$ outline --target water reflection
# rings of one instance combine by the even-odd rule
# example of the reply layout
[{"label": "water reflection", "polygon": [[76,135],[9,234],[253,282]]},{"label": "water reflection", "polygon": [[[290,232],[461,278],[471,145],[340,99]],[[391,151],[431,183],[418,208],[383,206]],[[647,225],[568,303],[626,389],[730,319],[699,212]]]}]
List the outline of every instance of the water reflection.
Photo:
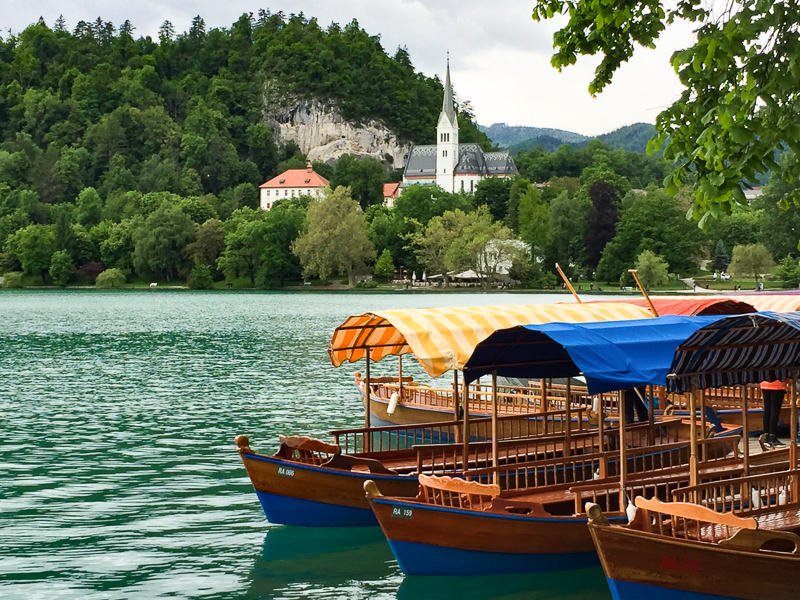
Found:
[{"label": "water reflection", "polygon": [[379,527],[353,528],[325,528],[275,527],[267,532],[261,553],[256,560],[251,571],[251,582],[246,598],[288,598],[311,593],[317,598],[368,597],[390,593],[397,585],[401,576],[391,551]]}]

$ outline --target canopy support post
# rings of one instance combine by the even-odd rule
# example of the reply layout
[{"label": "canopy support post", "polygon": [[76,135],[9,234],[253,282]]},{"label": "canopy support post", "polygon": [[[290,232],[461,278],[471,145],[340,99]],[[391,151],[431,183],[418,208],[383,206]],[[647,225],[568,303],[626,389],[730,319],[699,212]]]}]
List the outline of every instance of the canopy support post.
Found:
[{"label": "canopy support post", "polygon": [[[371,361],[370,356],[370,349],[367,347],[366,352],[365,387],[365,429],[371,429],[371,389],[370,366]],[[370,452],[371,442],[371,432],[367,431],[364,437],[364,452]]]},{"label": "canopy support post", "polygon": [[794,469],[797,465],[797,446],[798,424],[797,399],[797,371],[790,378],[789,388],[790,400],[790,408],[791,412],[790,419],[790,468]]},{"label": "canopy support post", "polygon": [[[459,422],[459,410],[460,400],[458,378],[458,370],[454,368],[453,396],[453,402],[454,420]],[[459,426],[456,426],[456,436],[455,443],[461,441],[459,431]]]},{"label": "canopy support post", "polygon": [[[598,423],[599,449],[601,454],[605,454],[604,431],[604,418],[602,402],[602,397],[598,395],[598,410],[597,415]],[[600,471],[599,476],[601,479],[605,479],[607,475],[607,461],[604,457],[600,462]]]},{"label": "canopy support post", "polygon": [[697,429],[697,404],[700,397],[700,392],[693,383],[689,395],[690,431],[690,457],[689,461],[690,471],[690,486],[696,486],[698,482]]},{"label": "canopy support post", "polygon": [[493,369],[491,382],[492,390],[492,447],[493,479],[493,484],[498,484],[499,478],[498,468],[499,464],[498,449],[498,407],[497,384],[497,371]]},{"label": "canopy support post", "polygon": [[635,269],[628,269],[628,272],[631,273],[644,297],[648,303],[651,311],[654,317],[658,317],[659,315],[645,288],[642,285],[638,277],[638,271]]},{"label": "canopy support post", "polygon": [[469,466],[469,448],[470,436],[469,413],[469,385],[466,381],[466,377],[464,375],[464,383],[462,387],[463,399],[462,403],[463,411],[463,431],[462,435],[463,453],[463,460],[462,469],[464,474],[467,473]]},{"label": "canopy support post", "polygon": [[626,432],[626,423],[624,407],[624,402],[623,391],[618,391],[618,405],[623,410],[619,410],[619,424],[620,462],[619,467],[620,481],[619,502],[620,508],[623,512],[627,509],[628,499],[626,491],[627,483],[627,455]]},{"label": "canopy support post", "polygon": [[648,444],[651,445],[655,445],[655,423],[654,414],[655,406],[653,385],[652,384],[648,386],[648,419],[649,423]]},{"label": "canopy support post", "polygon": [[398,380],[399,392],[398,390],[399,399],[402,403],[403,383],[403,372],[402,355],[398,355]]},{"label": "canopy support post", "polygon": [[567,376],[566,381],[565,419],[564,440],[564,450],[562,454],[565,456],[571,456],[572,453],[571,444],[571,378]]},{"label": "canopy support post", "polygon": [[741,390],[742,394],[742,425],[743,447],[743,476],[746,477],[749,475],[749,464],[750,452],[748,420],[748,393],[747,384],[743,385]]}]

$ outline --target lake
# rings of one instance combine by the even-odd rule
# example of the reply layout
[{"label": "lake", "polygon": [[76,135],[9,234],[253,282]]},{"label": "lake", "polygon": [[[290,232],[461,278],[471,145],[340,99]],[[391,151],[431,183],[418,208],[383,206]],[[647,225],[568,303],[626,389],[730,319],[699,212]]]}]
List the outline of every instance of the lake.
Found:
[{"label": "lake", "polygon": [[[332,429],[362,426],[363,414],[352,376],[364,363],[332,368],[325,350],[335,327],[351,314],[395,308],[541,303],[572,300],[563,294],[492,294],[195,292],[183,291],[1,290],[0,301],[0,599],[82,599],[431,598],[576,599],[610,597],[600,568],[546,576],[485,577],[464,579],[404,577],[378,527],[347,530],[290,528],[267,523],[232,441],[237,434],[247,434],[255,451],[274,452],[279,433],[323,437]],[[395,374],[397,361],[390,358],[374,366],[374,374]],[[404,361],[404,371],[428,379],[412,361]]]}]

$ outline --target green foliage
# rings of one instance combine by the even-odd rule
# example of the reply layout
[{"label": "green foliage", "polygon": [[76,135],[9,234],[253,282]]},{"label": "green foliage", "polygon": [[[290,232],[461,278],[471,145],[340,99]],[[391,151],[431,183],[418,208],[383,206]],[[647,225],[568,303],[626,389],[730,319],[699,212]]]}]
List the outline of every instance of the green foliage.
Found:
[{"label": "green foliage", "polygon": [[617,226],[617,235],[606,246],[597,269],[596,279],[610,282],[614,282],[635,263],[636,259],[643,251],[648,250],[664,258],[674,273],[687,274],[697,270],[696,258],[699,254],[702,242],[702,234],[695,224],[686,219],[685,213],[677,204],[677,200],[660,190],[654,190],[642,195],[637,194],[632,200],[632,204],[624,210]]},{"label": "green foliage", "polygon": [[762,244],[750,244],[734,246],[731,262],[729,266],[729,271],[734,275],[738,277],[753,276],[757,287],[760,278],[775,266],[772,257],[767,249]]},{"label": "green foliage", "polygon": [[200,264],[209,267],[211,275],[216,278],[218,272],[216,268],[217,262],[219,258],[225,249],[225,232],[223,229],[221,220],[211,219],[199,226],[197,232],[197,236],[194,242],[188,244],[186,250],[189,257],[195,265]]},{"label": "green foliage", "polygon": [[592,204],[588,214],[586,235],[587,267],[596,268],[599,262],[605,247],[614,237],[616,224],[620,218],[617,206],[618,197],[613,185],[598,178],[588,186],[587,193]]},{"label": "green foliage", "polygon": [[339,271],[346,272],[351,286],[355,284],[356,270],[360,268],[366,260],[373,259],[375,254],[373,247],[367,236],[366,222],[358,204],[351,196],[349,188],[340,187],[333,190],[327,189],[319,201],[313,202],[307,210],[307,231],[292,244],[293,251],[300,261],[305,275],[318,274],[323,281]]},{"label": "green foliage", "polygon": [[23,273],[19,272],[15,272],[11,271],[4,274],[2,282],[0,285],[0,287],[7,288],[23,288]]},{"label": "green foliage", "polygon": [[95,283],[95,287],[100,288],[120,288],[125,284],[126,280],[125,274],[121,269],[112,268],[104,271],[98,275]]},{"label": "green foliage", "polygon": [[747,204],[741,188],[741,180],[755,182],[759,173],[771,171],[788,180],[800,174],[799,169],[776,164],[773,151],[784,143],[794,150],[800,149],[800,130],[794,110],[794,99],[800,89],[800,43],[793,28],[800,19],[800,5],[784,1],[744,0],[720,12],[693,2],[666,3],[661,1],[589,2],[570,2],[563,0],[538,0],[533,13],[534,19],[545,19],[569,11],[569,23],[554,35],[555,54],[551,62],[559,69],[576,62],[577,55],[602,54],[602,59],[588,90],[593,94],[599,93],[610,81],[617,68],[632,56],[636,45],[652,47],[668,23],[679,20],[692,23],[696,33],[695,44],[672,55],[671,61],[685,88],[680,98],[658,116],[656,126],[658,133],[651,145],[657,150],[669,139],[663,157],[677,162],[676,170],[667,177],[667,190],[673,193],[682,183],[697,180],[693,216],[729,214],[732,204]]},{"label": "green foliage", "polygon": [[711,260],[711,266],[713,270],[721,273],[726,271],[730,262],[730,257],[722,240],[720,239],[716,245]]},{"label": "green foliage", "polygon": [[375,264],[374,271],[375,275],[387,278],[388,279],[392,277],[395,269],[392,259],[392,255],[388,248],[385,248]]},{"label": "green foliage", "polygon": [[91,187],[87,187],[80,192],[76,201],[76,206],[75,219],[79,224],[91,227],[97,224],[102,220],[103,202],[96,190]]},{"label": "green foliage", "polygon": [[550,216],[550,207],[545,204],[537,187],[530,184],[519,200],[519,230],[520,238],[530,245],[532,256],[542,257],[547,247],[552,243],[553,233]]},{"label": "green foliage", "polygon": [[337,161],[330,182],[330,187],[347,186],[351,187],[353,198],[357,200],[361,206],[365,211],[369,206],[383,203],[383,184],[386,180],[382,165],[373,159],[362,159],[350,154],[344,154]]},{"label": "green foliage", "polygon": [[495,220],[502,221],[506,216],[509,204],[509,201],[514,180],[510,178],[489,177],[480,181],[476,187],[474,197],[474,205],[477,207],[483,205],[487,206],[492,216]]},{"label": "green foliage", "polygon": [[[408,237],[421,265],[425,267],[429,273],[442,275],[444,288],[450,285],[450,271],[463,269],[469,258],[462,258],[459,254],[461,250],[456,245],[456,241],[462,237],[465,230],[473,219],[473,215],[466,213],[459,209],[453,211],[446,211],[443,215],[433,217],[424,228],[421,224],[417,224],[418,230]],[[483,215],[488,214],[484,206]],[[462,240],[461,244],[466,243]]]},{"label": "green foliage", "polygon": [[187,244],[195,240],[196,226],[186,214],[177,207],[164,204],[147,218],[143,227],[137,230],[134,236],[134,254],[133,263],[138,275],[151,274],[169,280],[189,272],[189,264],[186,248]]},{"label": "green foliage", "polygon": [[52,255],[55,251],[55,245],[53,229],[49,226],[33,224],[19,230],[6,240],[6,248],[11,255],[17,258],[25,274],[30,275],[41,275],[43,282],[49,269]]},{"label": "green foliage", "polygon": [[775,272],[775,276],[784,283],[784,287],[793,288],[797,288],[800,283],[800,266],[797,259],[787,255],[781,262]]},{"label": "green foliage", "polygon": [[374,281],[363,281],[356,283],[354,287],[358,289],[374,289],[378,287],[378,282]]},{"label": "green foliage", "polygon": [[211,268],[207,265],[196,261],[188,277],[188,284],[191,289],[214,289],[214,281],[211,272]]},{"label": "green foliage", "polygon": [[67,251],[60,250],[53,253],[49,269],[49,273],[54,285],[64,287],[67,283],[75,271],[72,259]]},{"label": "green foliage", "polygon": [[637,274],[643,286],[648,290],[654,286],[660,285],[667,281],[669,265],[663,258],[649,250],[645,250],[637,257],[635,267],[638,272]]}]

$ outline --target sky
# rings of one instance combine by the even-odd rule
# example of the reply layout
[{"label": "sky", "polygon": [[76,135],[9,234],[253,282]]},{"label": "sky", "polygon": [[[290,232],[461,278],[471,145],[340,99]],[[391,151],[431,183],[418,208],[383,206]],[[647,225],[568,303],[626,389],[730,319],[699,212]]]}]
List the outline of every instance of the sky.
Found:
[{"label": "sky", "polygon": [[174,0],[125,2],[114,0],[28,0],[0,3],[0,36],[17,33],[42,16],[50,27],[61,13],[71,30],[79,20],[92,21],[99,17],[118,26],[127,18],[134,24],[134,36],[149,35],[155,38],[161,22],[170,20],[178,32],[187,31],[195,14],[203,17],[207,27],[229,27],[243,12],[256,14],[260,8],[317,18],[323,28],[333,21],[343,25],[354,19],[371,35],[380,35],[383,48],[392,56],[398,47],[407,47],[414,67],[428,76],[439,75],[443,80],[448,50],[450,54],[451,76],[458,101],[470,101],[478,123],[489,126],[494,123],[560,129],[587,135],[599,135],[638,122],[654,123],[658,113],[678,99],[683,88],[668,61],[673,51],[692,45],[692,35],[688,26],[672,27],[663,34],[656,50],[638,48],[635,57],[618,71],[611,85],[593,99],[587,91],[598,57],[579,57],[578,63],[559,72],[550,65],[553,32],[565,23],[564,19],[538,23],[531,19],[533,0],[354,0],[273,0],[268,5],[248,0],[207,1]]}]

